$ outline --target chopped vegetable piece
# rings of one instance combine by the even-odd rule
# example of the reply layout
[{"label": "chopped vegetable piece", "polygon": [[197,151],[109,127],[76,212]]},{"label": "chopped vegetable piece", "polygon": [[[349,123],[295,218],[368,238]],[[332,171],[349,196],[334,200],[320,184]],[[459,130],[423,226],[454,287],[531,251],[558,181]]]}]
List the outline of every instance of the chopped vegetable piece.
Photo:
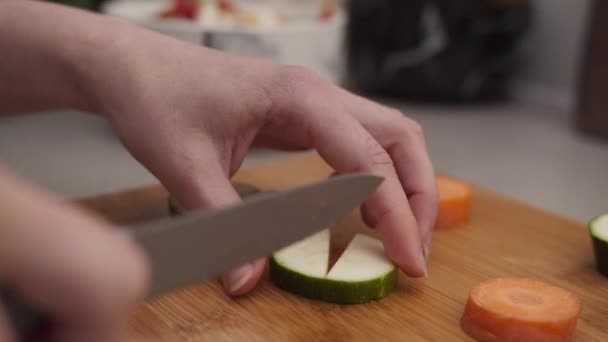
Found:
[{"label": "chopped vegetable piece", "polygon": [[559,287],[553,286],[537,280],[522,278],[499,278],[479,284],[470,292],[461,322],[463,330],[469,335],[479,341],[526,342],[548,342],[571,341],[581,310],[580,300],[576,295]]},{"label": "chopped vegetable piece", "polygon": [[328,273],[328,265],[330,246],[330,234],[327,230],[287,247],[275,253],[271,259],[270,268],[270,278],[279,287],[287,291],[306,297],[341,304],[352,304],[363,303],[382,298],[393,290],[397,282],[397,270],[384,254],[381,242],[371,237],[361,234],[356,236]]},{"label": "chopped vegetable piece", "polygon": [[472,189],[470,185],[462,181],[451,178],[439,176],[436,180],[440,196],[440,200],[437,218],[435,225],[435,229],[448,228],[463,224],[469,222],[472,203]]},{"label": "chopped vegetable piece", "polygon": [[598,271],[607,276],[608,276],[608,213],[599,216],[590,222],[589,227],[592,239],[596,262],[597,267]]}]

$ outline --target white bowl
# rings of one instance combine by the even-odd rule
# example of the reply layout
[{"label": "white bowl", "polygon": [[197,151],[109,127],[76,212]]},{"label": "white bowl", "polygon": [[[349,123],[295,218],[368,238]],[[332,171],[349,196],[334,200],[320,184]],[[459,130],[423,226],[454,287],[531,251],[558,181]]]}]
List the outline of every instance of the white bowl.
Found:
[{"label": "white bowl", "polygon": [[200,22],[177,19],[158,19],[157,14],[167,8],[168,0],[115,0],[106,3],[102,10],[106,14],[124,19],[161,33],[169,35],[178,39],[233,53],[268,58],[282,63],[307,67],[330,81],[337,83],[341,82],[343,59],[343,41],[345,26],[345,14],[340,11],[328,23],[314,20],[302,21],[280,27],[265,28],[233,27],[210,26]]}]

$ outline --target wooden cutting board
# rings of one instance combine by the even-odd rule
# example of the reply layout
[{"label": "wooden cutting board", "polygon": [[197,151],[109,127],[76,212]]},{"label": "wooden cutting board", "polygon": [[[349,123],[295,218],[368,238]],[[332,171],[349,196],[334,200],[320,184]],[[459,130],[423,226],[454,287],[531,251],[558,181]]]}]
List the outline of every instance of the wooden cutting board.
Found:
[{"label": "wooden cutting board", "polygon": [[[475,188],[472,221],[466,226],[435,232],[429,264],[429,278],[413,280],[401,274],[397,290],[381,301],[355,306],[339,306],[301,298],[276,289],[266,278],[249,296],[234,299],[225,296],[217,281],[212,281],[174,292],[140,307],[131,325],[130,341],[391,341],[451,341],[470,340],[461,332],[459,321],[468,292],[475,285],[489,278],[507,276],[534,277],[565,288],[579,295],[584,305],[576,336],[576,341],[608,341],[608,279],[595,272],[590,240],[583,225],[560,216],[542,211],[483,189]],[[117,222],[127,223],[166,215],[166,191],[157,186],[83,200],[79,202]],[[263,189],[278,189],[326,177],[332,172],[315,154],[300,158],[249,168],[238,173],[233,181],[249,183]],[[341,231],[365,230],[358,213],[354,212],[339,224]]]}]

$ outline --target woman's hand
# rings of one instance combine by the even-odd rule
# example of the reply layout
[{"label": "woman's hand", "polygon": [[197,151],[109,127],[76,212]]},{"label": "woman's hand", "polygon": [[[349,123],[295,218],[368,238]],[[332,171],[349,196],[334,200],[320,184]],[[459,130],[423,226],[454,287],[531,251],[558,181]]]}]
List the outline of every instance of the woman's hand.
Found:
[{"label": "woman's hand", "polygon": [[[431,228],[435,219],[438,198],[433,172],[420,126],[397,111],[348,93],[301,68],[250,58],[233,56],[172,39],[117,20],[36,1],[2,1],[0,5],[0,51],[9,51],[0,57],[0,97],[7,99],[0,110],[9,112],[71,107],[105,115],[112,121],[129,151],[140,161],[188,208],[209,208],[230,205],[240,200],[228,179],[239,168],[249,148],[254,145],[290,149],[314,148],[338,173],[365,172],[385,177],[385,181],[363,207],[364,218],[381,234],[388,255],[410,276],[422,276],[426,273],[425,259],[431,240]],[[251,290],[263,271],[264,260],[258,260],[228,273],[223,279],[228,292],[237,295]]]},{"label": "woman's hand", "polygon": [[[134,29],[131,34],[137,36],[138,46],[126,46],[124,52],[130,58],[123,58],[112,78],[99,83],[95,93],[106,95],[98,102],[99,110],[110,117],[128,150],[158,178],[186,208],[214,208],[233,204],[240,199],[228,180],[238,169],[251,146],[259,146],[284,149],[301,149],[314,148],[338,173],[365,172],[381,176],[386,179],[377,192],[364,204],[363,213],[368,224],[378,230],[382,237],[387,254],[410,276],[423,276],[426,272],[425,256],[428,252],[438,199],[433,169],[426,151],[422,130],[419,125],[399,112],[354,95],[321,79],[311,72],[299,67],[281,65],[267,61],[230,55]],[[252,289],[263,272],[265,260],[256,260],[228,273],[224,278],[225,289],[232,295],[244,294]]]},{"label": "woman's hand", "polygon": [[[52,326],[48,335],[36,337],[35,341],[95,342],[122,341],[127,328],[126,322],[144,296],[148,285],[148,271],[144,255],[126,236],[108,223],[27,184],[0,166],[0,260],[0,287],[7,287],[23,301],[51,318]],[[0,342],[17,341],[11,322],[0,302]]]},{"label": "woman's hand", "polygon": [[[426,273],[425,257],[428,253],[438,200],[433,171],[420,126],[397,111],[353,95],[321,79],[304,69],[251,58],[233,56],[171,39],[116,20],[38,1],[0,1],[0,51],[7,52],[0,55],[0,114],[69,107],[106,115],[113,123],[129,151],[140,161],[188,208],[210,208],[231,205],[240,200],[228,179],[240,166],[249,148],[254,145],[285,149],[315,149],[338,173],[365,172],[385,177],[385,181],[363,207],[364,219],[380,232],[388,254],[409,276],[422,276]],[[135,247],[106,223],[26,185],[7,172],[0,170],[0,274],[3,286],[9,286],[34,305],[52,315],[58,326],[52,337],[65,341],[119,341],[128,315],[145,291],[147,276],[145,259]],[[239,295],[251,290],[262,274],[265,260],[256,260],[224,275],[225,288],[230,294]],[[0,340],[10,340],[10,330],[0,307]]]}]

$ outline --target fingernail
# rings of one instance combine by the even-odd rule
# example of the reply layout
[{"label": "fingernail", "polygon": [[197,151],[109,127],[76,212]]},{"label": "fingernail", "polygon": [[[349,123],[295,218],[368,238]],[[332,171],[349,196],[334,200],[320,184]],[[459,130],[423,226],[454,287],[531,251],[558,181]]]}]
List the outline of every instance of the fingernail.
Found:
[{"label": "fingernail", "polygon": [[424,262],[423,263],[423,272],[424,278],[428,278],[428,269],[426,261]]},{"label": "fingernail", "polygon": [[423,249],[423,253],[426,261],[428,261],[430,255],[431,249],[430,250],[430,245],[429,243],[425,243]]},{"label": "fingernail", "polygon": [[423,274],[424,278],[428,278],[427,255],[428,251],[427,250],[426,245],[425,245],[422,250],[422,257],[421,264],[423,268]]},{"label": "fingernail", "polygon": [[234,270],[229,272],[225,277],[224,285],[228,293],[232,294],[236,292],[242,288],[248,280],[251,274],[252,270],[252,264],[246,264],[241,266]]}]

